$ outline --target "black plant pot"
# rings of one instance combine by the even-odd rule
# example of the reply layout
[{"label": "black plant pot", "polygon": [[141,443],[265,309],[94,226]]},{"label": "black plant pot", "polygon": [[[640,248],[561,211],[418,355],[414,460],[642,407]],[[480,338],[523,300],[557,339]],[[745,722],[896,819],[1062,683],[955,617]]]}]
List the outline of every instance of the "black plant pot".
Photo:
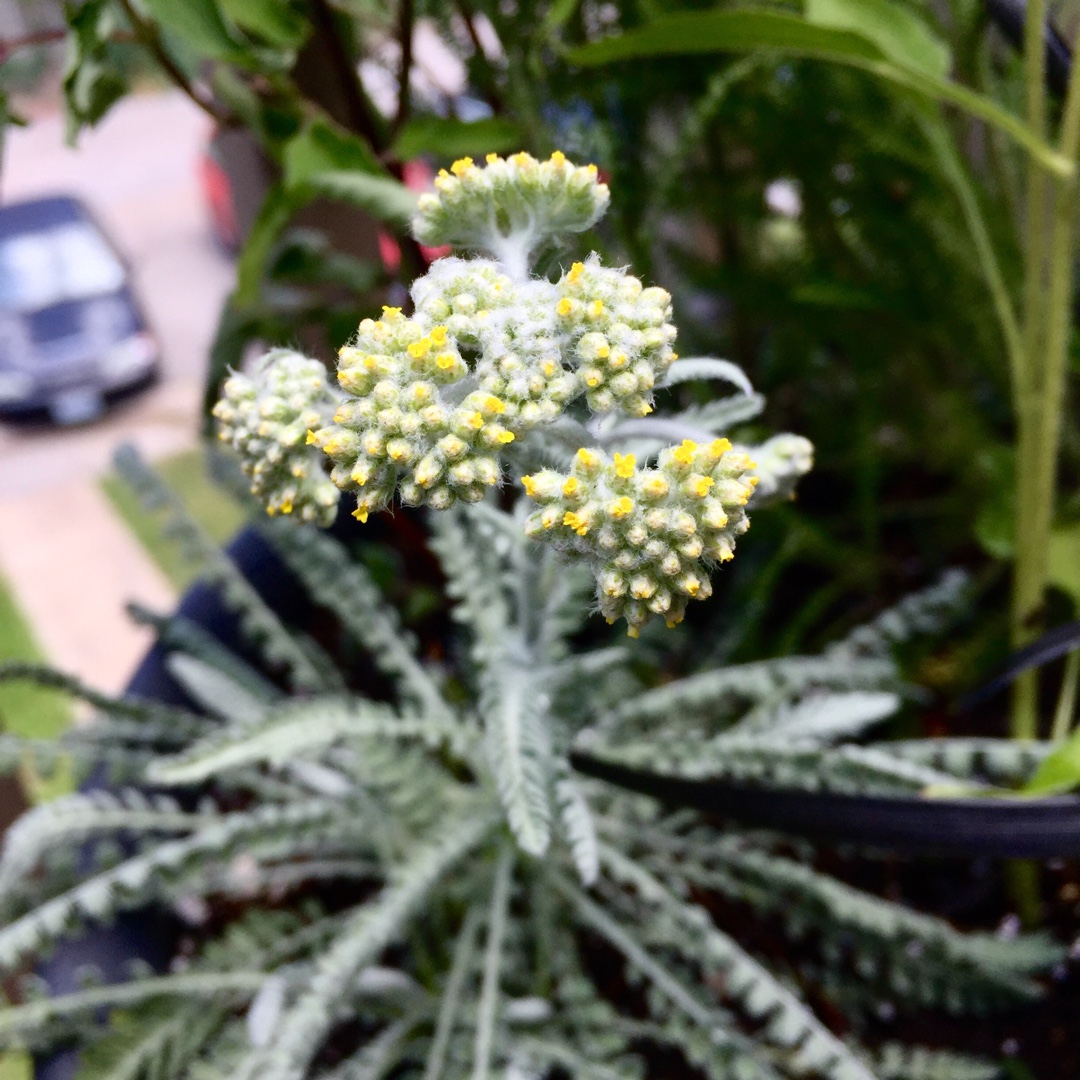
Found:
[{"label": "black plant pot", "polygon": [[579,754],[572,761],[579,771],[634,791],[651,795],[668,804],[691,807],[751,826],[765,827],[806,837],[906,854],[1004,858],[1040,858],[1080,856],[1080,797],[1064,796],[1030,799],[886,797],[770,790],[729,782],[687,780],[624,767]]},{"label": "black plant pot", "polygon": [[[165,969],[174,955],[180,927],[175,919],[160,910],[146,909],[122,915],[111,924],[91,926],[82,936],[62,942],[38,970],[54,995],[77,990],[79,969],[93,966],[108,983],[125,979],[132,960],[143,960],[159,972]],[[296,625],[307,621],[314,609],[305,592],[254,528],[243,529],[227,549],[232,560],[281,618]],[[225,606],[216,588],[197,582],[183,597],[177,613],[195,622],[230,649],[242,655],[248,652],[241,636],[237,617]],[[167,651],[156,644],[143,659],[127,687],[129,695],[175,705],[194,707],[165,665]],[[78,1066],[78,1052],[70,1050],[35,1060],[34,1080],[74,1080]],[[108,786],[104,769],[94,772],[83,786],[85,791]]]},{"label": "black plant pot", "polygon": [[[1069,796],[1027,800],[888,798],[764,790],[734,783],[683,780],[619,766],[585,755],[575,755],[574,764],[581,772],[634,791],[650,794],[667,803],[697,808],[741,823],[824,840],[910,854],[945,854],[964,857],[1044,857],[1080,855],[1080,797]],[[93,964],[107,981],[122,980],[131,961],[138,958],[163,971],[174,954],[179,928],[176,920],[162,912],[149,909],[124,915],[109,926],[93,926],[81,937],[62,943],[39,969],[54,994],[76,990],[78,968]],[[234,563],[280,617],[292,625],[306,625],[316,610],[306,593],[255,529],[245,528],[227,548]],[[184,595],[177,613],[197,623],[234,653],[251,655],[241,636],[236,616],[225,606],[217,588],[199,583]],[[178,705],[193,706],[165,667],[166,650],[155,644],[143,660],[127,688],[132,695]],[[73,1080],[78,1062],[74,1050],[36,1061],[35,1080]],[[106,786],[104,771],[92,776],[85,788]]]}]

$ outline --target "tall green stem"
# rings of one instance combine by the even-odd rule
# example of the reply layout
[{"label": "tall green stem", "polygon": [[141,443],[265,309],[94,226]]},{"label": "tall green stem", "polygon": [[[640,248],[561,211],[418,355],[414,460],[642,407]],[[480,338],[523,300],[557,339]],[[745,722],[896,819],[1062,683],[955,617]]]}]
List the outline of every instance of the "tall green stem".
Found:
[{"label": "tall green stem", "polygon": [[[1035,635],[1042,599],[1045,570],[1041,568],[1037,533],[1039,525],[1031,511],[1032,500],[1021,497],[1021,488],[1030,482],[1039,443],[1042,408],[1039,391],[1043,349],[1045,344],[1046,204],[1048,177],[1035,159],[1029,155],[1027,170],[1024,259],[1024,363],[1014,386],[1017,432],[1015,471],[1015,557],[1011,633],[1013,648],[1021,648]],[[1041,139],[1046,135],[1044,19],[1046,15],[1046,0],[1027,0],[1024,55],[1026,116],[1029,129]],[[1015,738],[1036,738],[1038,726],[1038,672],[1029,670],[1016,681],[1012,703],[1011,732]]]}]

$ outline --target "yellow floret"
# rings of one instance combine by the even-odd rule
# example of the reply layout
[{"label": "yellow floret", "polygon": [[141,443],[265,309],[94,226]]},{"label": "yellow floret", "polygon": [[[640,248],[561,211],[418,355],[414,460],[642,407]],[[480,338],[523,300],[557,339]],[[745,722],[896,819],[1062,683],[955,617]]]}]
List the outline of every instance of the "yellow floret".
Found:
[{"label": "yellow floret", "polygon": [[480,430],[483,425],[483,417],[481,413],[477,411],[473,411],[464,415],[462,420],[465,425],[475,430]]},{"label": "yellow floret", "polygon": [[604,303],[598,299],[593,301],[589,308],[589,313],[592,318],[597,319],[604,313]]},{"label": "yellow floret", "polygon": [[695,453],[697,449],[697,443],[688,439],[683,441],[681,445],[672,451],[672,458],[680,464],[688,465],[692,464]]},{"label": "yellow floret", "polygon": [[622,518],[632,513],[634,506],[633,502],[628,496],[623,496],[609,504],[608,511],[611,516],[617,518]]},{"label": "yellow floret", "polygon": [[430,339],[435,346],[440,347],[446,343],[448,332],[448,327],[440,325],[432,328],[429,335]]},{"label": "yellow floret", "polygon": [[575,455],[577,460],[585,469],[592,469],[598,467],[600,463],[600,458],[596,453],[586,448],[580,448]]},{"label": "yellow floret", "polygon": [[632,477],[634,473],[636,464],[636,457],[632,454],[623,455],[616,453],[614,456],[614,463],[616,475],[621,478],[627,479]]},{"label": "yellow floret", "polygon": [[572,299],[563,297],[559,302],[557,306],[557,312],[559,316],[565,317],[571,315],[576,305]]},{"label": "yellow floret", "polygon": [[402,309],[399,307],[393,307],[384,305],[382,308],[383,318],[390,322],[394,321],[401,316]]},{"label": "yellow floret", "polygon": [[714,480],[710,477],[697,475],[690,478],[687,482],[687,488],[690,494],[700,498],[705,497],[714,485]]},{"label": "yellow floret", "polygon": [[316,434],[313,430],[308,430],[306,434],[306,439],[305,441],[306,445],[318,445],[318,440]]},{"label": "yellow floret", "polygon": [[474,163],[472,157],[464,157],[455,161],[451,166],[451,171],[455,176],[460,177],[466,173],[469,169],[473,167]]},{"label": "yellow floret", "polygon": [[436,366],[442,370],[448,370],[455,366],[457,358],[452,353],[444,352],[437,355],[435,359]]},{"label": "yellow floret", "polygon": [[422,359],[427,356],[432,347],[433,343],[432,338],[426,337],[409,344],[407,348],[409,355],[416,359]]},{"label": "yellow floret", "polygon": [[696,596],[701,588],[700,580],[694,575],[687,575],[680,583],[682,590],[692,597]]},{"label": "yellow floret", "polygon": [[569,283],[576,283],[584,272],[584,264],[581,262],[576,262],[572,264],[570,271],[569,271],[565,280]]},{"label": "yellow floret", "polygon": [[677,447],[672,451],[672,458],[680,464],[691,464],[698,449],[698,444],[692,440],[686,439]]},{"label": "yellow floret", "polygon": [[587,520],[572,511],[567,511],[564,515],[562,524],[571,528],[580,536],[585,536],[589,530],[589,525]]},{"label": "yellow floret", "polygon": [[352,516],[362,523],[366,523],[368,519],[368,511],[358,508],[352,512]]},{"label": "yellow floret", "polygon": [[514,441],[515,437],[514,433],[508,430],[504,430],[497,435],[496,440],[499,443],[505,445]]},{"label": "yellow floret", "polygon": [[498,155],[492,152],[487,154],[485,158],[486,163],[490,165],[495,163],[500,160]]},{"label": "yellow floret", "polygon": [[550,155],[550,160],[553,165],[560,167],[565,164],[566,158],[562,151],[556,150]]},{"label": "yellow floret", "polygon": [[562,485],[562,491],[565,496],[572,497],[577,494],[581,486],[580,481],[575,477],[568,477]]},{"label": "yellow floret", "polygon": [[521,476],[521,483],[524,488],[527,495],[533,499],[536,495],[536,484],[534,478],[531,476]]}]

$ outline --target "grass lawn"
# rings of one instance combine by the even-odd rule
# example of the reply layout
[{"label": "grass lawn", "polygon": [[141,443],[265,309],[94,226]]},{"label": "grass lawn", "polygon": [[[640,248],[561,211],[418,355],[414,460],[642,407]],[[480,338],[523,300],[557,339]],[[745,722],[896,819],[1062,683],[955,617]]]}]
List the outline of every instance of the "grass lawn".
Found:
[{"label": "grass lawn", "polygon": [[[57,693],[20,682],[0,683],[0,721],[4,730],[30,737],[46,738],[58,735],[69,723],[70,711],[67,701]],[[5,581],[0,578],[0,658],[39,661],[43,658],[30,630]],[[19,1052],[0,1052],[0,1080],[30,1080],[32,1070],[29,1055]],[[23,776],[24,786],[32,796],[40,797],[60,785],[59,790],[70,790],[70,777],[58,775],[67,771],[61,769],[53,780],[45,783],[25,770]]]},{"label": "grass lawn", "polygon": [[[215,541],[226,542],[246,520],[244,510],[207,475],[204,453],[200,448],[154,462],[154,467],[185,504],[189,512]],[[144,510],[136,497],[119,476],[111,474],[102,479],[102,487],[119,515],[178,591],[183,591],[193,580],[198,571],[181,557],[174,542],[165,536],[160,516]]]},{"label": "grass lawn", "polygon": [[[70,719],[70,710],[67,701],[56,692],[40,688],[24,682],[0,682],[0,724],[4,730],[27,737],[51,738],[63,731]],[[44,657],[6,582],[0,578],[0,658],[12,660],[42,661]]]}]

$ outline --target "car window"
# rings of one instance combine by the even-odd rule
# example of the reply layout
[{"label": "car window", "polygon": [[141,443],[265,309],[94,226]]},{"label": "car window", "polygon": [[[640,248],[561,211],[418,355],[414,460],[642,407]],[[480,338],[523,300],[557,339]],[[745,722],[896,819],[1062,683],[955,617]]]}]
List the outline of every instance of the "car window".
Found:
[{"label": "car window", "polygon": [[121,263],[96,230],[87,223],[75,222],[36,232],[15,235],[0,242],[0,308],[24,312],[38,310],[64,301],[79,300],[117,291],[124,283],[125,273]]}]

